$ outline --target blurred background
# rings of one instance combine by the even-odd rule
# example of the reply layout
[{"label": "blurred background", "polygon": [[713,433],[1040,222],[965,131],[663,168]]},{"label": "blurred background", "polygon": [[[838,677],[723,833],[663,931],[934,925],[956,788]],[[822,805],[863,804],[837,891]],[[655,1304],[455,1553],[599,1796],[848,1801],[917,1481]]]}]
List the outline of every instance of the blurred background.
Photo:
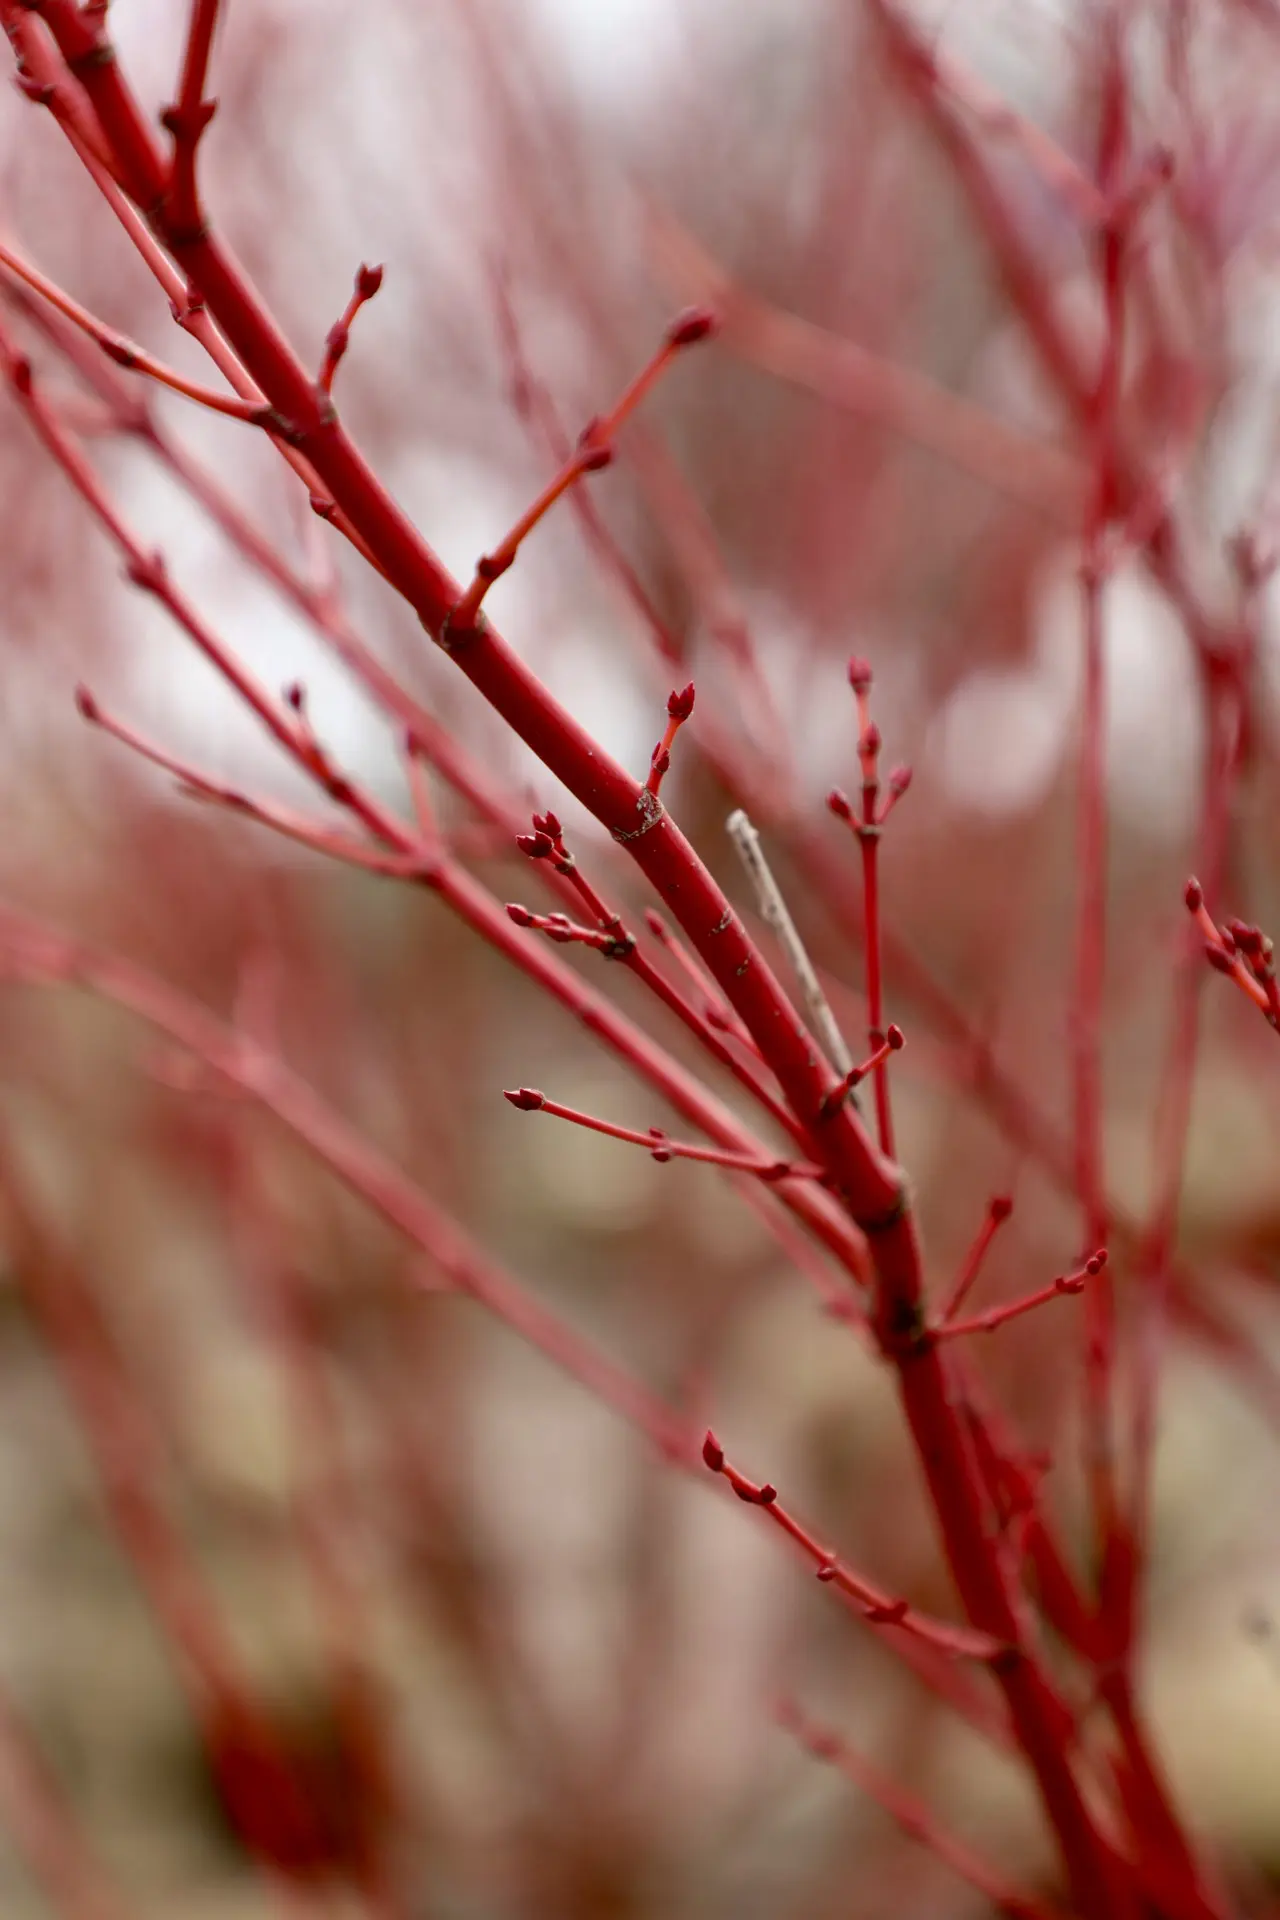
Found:
[{"label": "blurred background", "polygon": [[[698,683],[666,795],[705,858],[750,911],[723,827],[732,806],[750,809],[856,1053],[865,1030],[858,852],[823,800],[859,778],[847,656],[868,657],[887,760],[915,770],[883,845],[888,1009],[909,1037],[892,1075],[898,1128],[936,1287],[944,1290],[996,1192],[1017,1200],[982,1281],[984,1304],[1042,1285],[1077,1259],[1069,1056],[1083,635],[1078,571],[1089,449],[935,123],[870,7],[833,1],[240,1],[220,24],[204,175],[211,214],[311,365],[363,259],[387,266],[336,379],[344,421],[448,565],[464,578],[556,469],[560,443],[611,402],[683,304],[711,300],[724,336],[680,361],[579,507],[562,503],[490,596],[495,621],[617,758],[643,769],[675,685]],[[26,1846],[0,1840],[0,1900],[15,1920],[49,1910],[31,1865],[55,1793],[93,1860],[62,1894],[71,1914],[570,1916],[977,1916],[991,1906],[778,1721],[785,1696],[903,1779],[1018,1885],[1052,1894],[1054,1861],[1022,1773],[942,1706],[723,1487],[667,1470],[640,1436],[450,1287],[264,1114],[94,999],[4,980],[0,1014],[0,1806]],[[259,1034],[528,1288],[638,1376],[884,1586],[950,1618],[955,1608],[890,1382],[726,1176],[511,1110],[500,1090],[522,1084],[632,1126],[686,1132],[647,1087],[424,889],[342,869],[190,796],[77,716],[75,686],[212,779],[316,814],[318,802],[162,610],[122,581],[119,559],[8,398],[0,415],[2,898],[133,960]],[[1280,1506],[1277,1491],[1280,1050],[1243,998],[1206,973],[1195,1046],[1182,891],[1217,803],[1228,818],[1222,905],[1275,931],[1280,653],[1265,564],[1275,532],[1278,21],[1267,0],[1151,1],[1130,12],[1135,146],[1174,157],[1143,227],[1123,385],[1126,432],[1179,530],[1183,591],[1135,536],[1105,594],[1109,856],[1104,1159],[1121,1321],[1168,1166],[1180,1062],[1195,1058],[1165,1364],[1143,1683],[1176,1794],[1248,1912],[1280,1877]],[[300,681],[323,742],[391,807],[410,812],[396,732],[303,616],[208,513],[208,479],[283,556],[343,598],[353,626],[470,752],[515,821],[554,806],[587,873],[637,923],[649,902],[621,858],[430,647],[410,615],[312,516],[287,470],[244,426],[70,360],[12,277],[0,272],[0,313],[75,426],[112,499],[235,653],[271,686]],[[1051,317],[1088,357],[1101,342],[1095,261],[1073,192],[1096,164],[1100,8],[995,1],[914,16],[966,90],[960,114]],[[47,116],[10,90],[0,111],[2,234],[104,321],[202,379],[207,369]],[[984,1345],[983,1370],[1030,1445],[1053,1456],[1047,1494],[1083,1557],[1080,1317],[1064,1301]],[[117,0],[110,19],[124,69],[150,109],[172,98],[187,10],[170,0]],[[549,906],[505,827],[432,780],[452,850],[496,897]],[[734,1106],[741,1094],[625,975],[568,959]],[[1226,792],[1209,748],[1214,664],[1248,649],[1241,764]],[[244,1702],[255,1701],[307,1804],[274,1787]]]}]

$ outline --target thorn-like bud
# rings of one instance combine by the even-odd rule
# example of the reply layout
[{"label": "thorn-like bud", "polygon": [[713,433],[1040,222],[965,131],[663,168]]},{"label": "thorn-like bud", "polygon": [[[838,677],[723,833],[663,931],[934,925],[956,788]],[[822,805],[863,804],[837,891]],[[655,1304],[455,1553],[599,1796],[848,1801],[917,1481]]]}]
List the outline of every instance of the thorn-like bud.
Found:
[{"label": "thorn-like bud", "polygon": [[382,264],[370,265],[362,263],[356,275],[355,284],[356,292],[363,301],[371,300],[379,291],[383,282],[384,268]]},{"label": "thorn-like bud", "polygon": [[882,738],[879,726],[872,722],[864,732],[859,742],[859,753],[865,758],[871,758],[877,756],[881,750]]},{"label": "thorn-like bud", "polygon": [[562,834],[562,826],[557,816],[548,809],[543,815],[533,815],[533,823],[535,828],[549,836],[554,840],[560,838]]},{"label": "thorn-like bud", "polygon": [[993,1222],[998,1224],[1007,1221],[1013,1211],[1013,1198],[1008,1195],[999,1195],[993,1197],[989,1204],[989,1215]]},{"label": "thorn-like bud", "polygon": [[891,792],[895,798],[899,798],[906,793],[911,784],[913,776],[912,768],[908,765],[903,764],[893,768],[889,775],[888,784]]},{"label": "thorn-like bud", "polygon": [[287,704],[297,713],[301,713],[305,705],[305,690],[301,682],[295,681],[287,684],[283,690],[283,696]]},{"label": "thorn-like bud", "polygon": [[506,912],[515,925],[522,927],[528,927],[532,922],[533,916],[529,909],[518,903],[511,902],[506,904]]},{"label": "thorn-like bud", "polygon": [[1193,877],[1188,880],[1184,892],[1184,900],[1188,911],[1194,914],[1199,912],[1203,904],[1203,889],[1199,880]]},{"label": "thorn-like bud", "polygon": [[826,804],[830,812],[837,818],[848,821],[853,817],[852,806],[846,794],[840,788],[833,788],[827,795]]},{"label": "thorn-like bud", "polygon": [[871,664],[864,657],[854,655],[850,659],[848,665],[848,680],[856,695],[868,693],[872,684],[873,676]]},{"label": "thorn-like bud", "polygon": [[553,841],[548,834],[540,830],[533,834],[520,834],[515,837],[515,842],[519,850],[531,859],[543,859],[549,857],[554,849]]},{"label": "thorn-like bud", "polygon": [[668,930],[665,922],[660,914],[656,910],[646,909],[644,915],[646,925],[650,933],[657,939],[664,940],[668,938]]},{"label": "thorn-like bud", "polygon": [[1232,975],[1234,971],[1233,956],[1215,942],[1205,941],[1205,956],[1209,964],[1216,970],[1226,975]]},{"label": "thorn-like bud", "polygon": [[519,1111],[538,1111],[545,1105],[545,1097],[541,1091],[526,1087],[515,1089],[504,1089],[504,1098]]},{"label": "thorn-like bud", "polygon": [[708,1429],[703,1442],[702,1451],[703,1461],[712,1472],[719,1473],[724,1469],[724,1452],[714,1433]]},{"label": "thorn-like bud", "polygon": [[668,326],[666,337],[668,344],[678,349],[696,344],[713,335],[718,329],[718,318],[709,308],[691,308],[680,315]]},{"label": "thorn-like bud", "polygon": [[669,718],[682,722],[687,721],[693,710],[695,699],[695,684],[691,682],[679,691],[674,691],[668,696],[667,710]]},{"label": "thorn-like bud", "polygon": [[885,1036],[885,1040],[890,1049],[896,1051],[901,1050],[905,1045],[905,1036],[901,1028],[892,1022],[888,1027]]},{"label": "thorn-like bud", "polygon": [[76,686],[74,698],[77,710],[82,718],[90,722],[97,722],[100,717],[100,710],[97,701],[87,686],[81,683]]},{"label": "thorn-like bud", "polygon": [[671,763],[671,755],[669,750],[659,742],[655,747],[651,756],[651,772],[659,778],[663,777],[669,771]]},{"label": "thorn-like bud", "polygon": [[157,550],[149,554],[139,554],[129,559],[124,570],[126,580],[143,590],[158,593],[163,589],[166,579],[166,571],[163,557]]},{"label": "thorn-like bud", "polygon": [[1099,1249],[1090,1255],[1085,1264],[1085,1271],[1091,1276],[1095,1276],[1100,1273],[1107,1263],[1108,1257],[1106,1249]]}]

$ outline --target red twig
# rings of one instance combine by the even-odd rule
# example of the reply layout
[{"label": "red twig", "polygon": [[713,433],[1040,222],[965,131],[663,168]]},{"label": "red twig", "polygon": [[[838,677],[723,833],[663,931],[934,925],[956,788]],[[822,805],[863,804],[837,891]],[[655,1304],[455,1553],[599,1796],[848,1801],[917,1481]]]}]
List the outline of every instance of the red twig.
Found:
[{"label": "red twig", "polygon": [[830,1116],[866,1077],[881,1070],[891,1054],[905,1047],[905,1036],[897,1025],[891,1023],[887,1031],[867,1059],[851,1068],[830,1092],[824,1104],[823,1117]]},{"label": "red twig", "polygon": [[944,1324],[954,1319],[980,1272],[987,1253],[1001,1225],[1011,1217],[1013,1202],[1008,1196],[995,1196],[989,1204],[987,1214],[954,1282],[937,1315],[938,1322]]},{"label": "red twig", "polygon": [[1087,1280],[1098,1277],[1106,1265],[1106,1253],[1100,1250],[1091,1255],[1081,1268],[1057,1278],[1047,1286],[1017,1300],[990,1309],[983,1313],[967,1319],[944,1318],[931,1325],[931,1332],[935,1338],[944,1339],[956,1338],[977,1332],[993,1332],[1014,1319],[1060,1296],[1085,1292]]},{"label": "red twig", "polygon": [[668,722],[662,738],[653,751],[650,770],[646,783],[646,790],[657,799],[662,781],[670,766],[672,746],[681,727],[691,716],[694,707],[695,689],[692,681],[684,689],[670,693],[667,704]]},{"label": "red twig", "polygon": [[325,352],[318,383],[322,394],[331,394],[335,373],[349,346],[351,326],[361,307],[376,296],[382,284],[384,270],[381,265],[371,266],[362,264],[357,273],[352,294],[341,316],[330,329],[326,339]]},{"label": "red twig", "polygon": [[678,1158],[699,1161],[755,1176],[770,1184],[793,1179],[822,1180],[825,1171],[820,1165],[792,1162],[784,1159],[764,1160],[722,1149],[674,1141],[660,1129],[651,1128],[646,1132],[624,1127],[549,1099],[537,1089],[524,1087],[505,1091],[504,1096],[518,1111],[541,1112],[621,1141],[646,1147],[656,1161],[663,1162]]},{"label": "red twig", "polygon": [[256,425],[270,427],[273,423],[272,411],[264,401],[219,393],[167,366],[125,336],[101,322],[8,245],[0,242],[0,266],[60,313],[98,345],[109,360],[126,371],[136,372],[212,411]]},{"label": "red twig", "polygon": [[1265,1016],[1270,1026],[1280,1030],[1280,992],[1277,988],[1273,941],[1255,926],[1234,918],[1220,928],[1206,909],[1202,886],[1193,878],[1187,883],[1184,900],[1204,937],[1204,958],[1213,969],[1229,978]]},{"label": "red twig", "polygon": [[813,1757],[834,1766],[889,1814],[904,1834],[922,1843],[961,1878],[977,1889],[998,1911],[1013,1920],[1054,1920],[1055,1910],[1015,1888],[988,1862],[947,1830],[917,1795],[874,1765],[844,1739],[815,1722],[792,1701],[782,1701],[778,1709],[778,1720]]},{"label": "red twig", "polygon": [[[882,745],[879,729],[870,718],[869,701],[873,672],[868,662],[857,656],[849,661],[848,676],[856,699],[858,720],[858,752],[861,770],[860,802],[856,810],[838,788],[828,796],[828,808],[847,823],[858,841],[862,866],[868,1036],[873,1049],[874,1093],[878,1135],[882,1151],[893,1154],[894,1142],[885,1044],[902,1045],[898,1028],[884,1029],[883,962],[880,896],[879,845],[885,819],[911,783],[909,768],[894,769],[886,802],[880,805],[879,757]],[[859,1070],[850,1087],[863,1076]],[[889,1039],[892,1033],[899,1034],[896,1043]]]},{"label": "red twig", "polygon": [[498,545],[477,562],[473,581],[448,614],[449,645],[472,630],[489,587],[513,565],[521,545],[561,497],[586,475],[610,465],[614,457],[616,435],[682,350],[707,338],[715,329],[714,317],[704,310],[692,310],[669,325],[662,344],[628,386],[608,414],[592,420],[581,434],[576,450]]},{"label": "red twig", "polygon": [[728,1462],[714,1433],[706,1433],[701,1454],[708,1469],[726,1479],[739,1499],[764,1511],[770,1520],[791,1538],[814,1565],[818,1579],[839,1591],[871,1625],[902,1627],[947,1655],[997,1666],[1006,1661],[1013,1650],[993,1637],[930,1620],[903,1598],[891,1596],[854,1573],[834,1552],[824,1546],[779,1503],[776,1489],[769,1483],[754,1483]]},{"label": "red twig", "polygon": [[162,123],[173,139],[173,150],[165,202],[166,221],[172,230],[197,236],[204,232],[196,181],[197,150],[200,141],[216,111],[217,101],[204,98],[204,88],[221,0],[193,0],[177,100],[162,113]]}]

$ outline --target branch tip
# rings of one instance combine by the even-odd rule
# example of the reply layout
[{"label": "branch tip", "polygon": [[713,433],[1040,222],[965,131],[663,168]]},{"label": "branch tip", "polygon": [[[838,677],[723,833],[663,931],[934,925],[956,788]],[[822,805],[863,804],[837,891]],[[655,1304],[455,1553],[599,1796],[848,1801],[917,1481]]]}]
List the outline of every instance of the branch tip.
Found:
[{"label": "branch tip", "polygon": [[671,348],[680,349],[696,344],[716,334],[719,329],[719,320],[715,313],[708,308],[694,307],[679,315],[668,327],[666,337],[667,343]]},{"label": "branch tip", "polygon": [[545,1105],[545,1097],[540,1091],[526,1087],[515,1089],[504,1089],[504,1098],[519,1111],[538,1111]]}]

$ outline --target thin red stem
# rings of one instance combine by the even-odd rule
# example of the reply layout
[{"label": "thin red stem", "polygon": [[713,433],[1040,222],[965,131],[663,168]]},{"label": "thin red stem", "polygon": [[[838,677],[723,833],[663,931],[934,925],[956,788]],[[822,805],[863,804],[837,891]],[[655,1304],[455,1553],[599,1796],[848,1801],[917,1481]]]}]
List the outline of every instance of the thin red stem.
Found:
[{"label": "thin red stem", "polygon": [[929,1619],[901,1597],[894,1597],[853,1572],[833,1551],[826,1547],[781,1505],[772,1484],[752,1482],[727,1460],[714,1433],[706,1433],[701,1454],[709,1470],[724,1477],[740,1500],[763,1510],[770,1520],[792,1539],[814,1566],[819,1580],[834,1587],[873,1625],[901,1627],[951,1657],[998,1664],[1010,1650],[992,1637]]},{"label": "thin red stem", "polygon": [[987,1213],[975,1239],[967,1254],[950,1292],[937,1313],[937,1323],[944,1324],[954,1318],[979,1275],[989,1249],[1000,1227],[1012,1214],[1012,1201],[1005,1196],[997,1196],[990,1202]]},{"label": "thin red stem", "polygon": [[675,1141],[658,1128],[642,1131],[629,1128],[549,1099],[539,1091],[531,1088],[506,1090],[505,1097],[517,1110],[544,1113],[620,1141],[644,1146],[658,1162],[679,1158],[697,1161],[756,1176],[770,1184],[793,1179],[817,1180],[824,1178],[824,1169],[816,1164],[793,1162],[782,1159],[766,1160],[724,1149]]},{"label": "thin red stem", "polygon": [[196,175],[198,145],[215,111],[217,102],[203,98],[214,33],[220,9],[220,0],[193,0],[177,99],[162,115],[163,124],[173,137],[173,151],[166,200],[166,218],[175,230],[196,233],[202,230]]},{"label": "thin red stem", "polygon": [[847,1741],[811,1719],[792,1702],[784,1700],[778,1708],[778,1720],[813,1757],[834,1766],[887,1813],[907,1836],[920,1842],[1010,1920],[1059,1920],[1054,1910],[1017,1889],[982,1857],[942,1826],[920,1798],[856,1751]]},{"label": "thin red stem", "polygon": [[930,1330],[935,1339],[953,1339],[981,1332],[994,1332],[1011,1321],[1061,1296],[1085,1292],[1087,1280],[1098,1276],[1105,1264],[1105,1254],[1095,1252],[1082,1268],[1057,1278],[1047,1286],[1017,1300],[994,1307],[981,1314],[962,1320],[948,1318],[932,1324]]}]

